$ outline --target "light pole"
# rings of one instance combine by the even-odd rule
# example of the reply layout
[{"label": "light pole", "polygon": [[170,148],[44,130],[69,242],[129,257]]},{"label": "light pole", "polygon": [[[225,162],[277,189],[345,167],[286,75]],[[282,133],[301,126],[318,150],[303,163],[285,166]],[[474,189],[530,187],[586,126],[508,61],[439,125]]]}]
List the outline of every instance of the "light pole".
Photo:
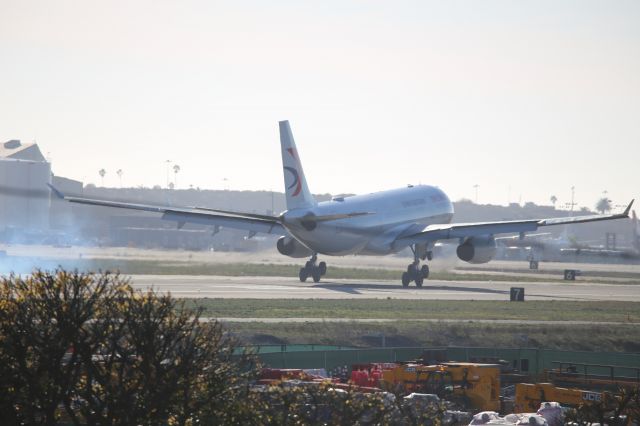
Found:
[{"label": "light pole", "polygon": [[480,185],[476,184],[472,187],[475,189],[475,204],[478,204],[478,190],[479,186]]},{"label": "light pole", "polygon": [[167,160],[165,161],[166,165],[166,186],[168,189],[170,181],[169,174],[169,170],[171,162],[171,160]]},{"label": "light pole", "polygon": [[571,206],[570,210],[571,212],[571,216],[573,216],[573,211],[575,204],[574,198],[575,194],[575,186],[572,186],[571,189]]},{"label": "light pole", "polygon": [[227,206],[227,209],[231,210],[231,203],[230,199],[229,188],[228,184],[229,180],[225,177],[223,179],[223,185],[225,193],[226,202]]}]

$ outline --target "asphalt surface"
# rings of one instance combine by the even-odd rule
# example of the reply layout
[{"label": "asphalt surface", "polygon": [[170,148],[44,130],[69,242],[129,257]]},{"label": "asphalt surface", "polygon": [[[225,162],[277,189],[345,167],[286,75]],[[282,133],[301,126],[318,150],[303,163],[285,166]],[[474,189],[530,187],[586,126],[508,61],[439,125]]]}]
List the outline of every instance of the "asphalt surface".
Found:
[{"label": "asphalt surface", "polygon": [[603,284],[587,282],[581,282],[579,277],[575,282],[536,282],[448,281],[426,280],[422,288],[418,289],[413,284],[408,288],[403,288],[399,281],[348,280],[344,279],[328,280],[317,283],[310,282],[302,283],[295,277],[232,277],[210,276],[154,275],[132,275],[132,283],[134,287],[143,289],[152,287],[161,292],[170,292],[174,297],[195,298],[203,297],[214,298],[302,299],[318,298],[325,299],[393,298],[398,299],[451,300],[509,300],[511,287],[524,287],[526,300],[623,301],[640,301],[640,285],[619,283]]}]

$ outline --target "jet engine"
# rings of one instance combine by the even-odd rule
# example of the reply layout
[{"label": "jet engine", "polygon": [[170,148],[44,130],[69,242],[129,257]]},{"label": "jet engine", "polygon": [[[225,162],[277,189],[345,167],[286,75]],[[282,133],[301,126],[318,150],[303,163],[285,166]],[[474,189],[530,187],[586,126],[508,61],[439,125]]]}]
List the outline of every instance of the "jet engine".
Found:
[{"label": "jet engine", "polygon": [[287,236],[281,236],[277,241],[277,250],[282,254],[290,257],[297,258],[302,258],[311,256],[313,252],[294,238]]},{"label": "jet engine", "polygon": [[477,237],[470,237],[457,247],[457,256],[462,260],[466,262],[476,264],[489,262],[495,255],[496,251],[496,244],[493,236],[481,236]]}]

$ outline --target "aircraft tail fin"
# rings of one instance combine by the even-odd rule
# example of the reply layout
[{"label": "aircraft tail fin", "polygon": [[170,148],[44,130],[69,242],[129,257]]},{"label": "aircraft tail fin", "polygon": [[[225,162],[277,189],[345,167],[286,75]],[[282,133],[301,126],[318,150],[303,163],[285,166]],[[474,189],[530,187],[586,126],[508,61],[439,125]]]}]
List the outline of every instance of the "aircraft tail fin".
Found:
[{"label": "aircraft tail fin", "polygon": [[285,190],[287,209],[308,208],[315,206],[317,202],[309,191],[300,159],[295,143],[290,126],[288,121],[280,121],[279,126],[284,178]]}]

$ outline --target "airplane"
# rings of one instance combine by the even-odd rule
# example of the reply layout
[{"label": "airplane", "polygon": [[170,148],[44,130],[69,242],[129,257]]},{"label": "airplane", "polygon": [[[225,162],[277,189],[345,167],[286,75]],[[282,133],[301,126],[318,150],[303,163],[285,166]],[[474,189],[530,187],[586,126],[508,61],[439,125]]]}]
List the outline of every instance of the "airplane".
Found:
[{"label": "airplane", "polygon": [[505,253],[516,252],[525,249],[529,251],[528,260],[536,264],[542,260],[558,261],[568,257],[585,257],[590,260],[619,258],[624,259],[640,259],[640,227],[635,210],[633,210],[630,223],[629,246],[625,248],[612,248],[595,245],[589,241],[579,241],[569,236],[567,227],[559,237],[553,237],[548,233],[541,233],[536,235],[530,234],[522,240],[517,236],[513,237],[495,238]]},{"label": "airplane", "polygon": [[452,223],[454,208],[448,196],[438,186],[416,185],[362,195],[336,197],[329,201],[317,202],[310,192],[289,122],[280,120],[279,129],[287,210],[277,216],[248,213],[200,207],[176,207],[141,204],[67,196],[51,185],[51,189],[56,196],[69,202],[98,206],[130,209],[161,213],[163,219],[177,222],[178,229],[188,222],[213,226],[217,230],[223,227],[247,230],[251,236],[259,232],[280,235],[276,245],[280,254],[294,258],[310,258],[300,270],[298,278],[304,283],[310,276],[316,284],[327,271],[326,261],[317,262],[318,255],[341,256],[356,254],[373,255],[388,255],[410,247],[413,253],[413,261],[401,275],[402,286],[407,288],[412,281],[419,288],[429,275],[428,261],[432,260],[434,243],[441,240],[458,240],[457,255],[461,260],[471,263],[485,263],[490,261],[496,253],[495,234],[518,233],[522,236],[545,226],[628,218],[633,199],[623,213],[556,218],[472,223]]}]

